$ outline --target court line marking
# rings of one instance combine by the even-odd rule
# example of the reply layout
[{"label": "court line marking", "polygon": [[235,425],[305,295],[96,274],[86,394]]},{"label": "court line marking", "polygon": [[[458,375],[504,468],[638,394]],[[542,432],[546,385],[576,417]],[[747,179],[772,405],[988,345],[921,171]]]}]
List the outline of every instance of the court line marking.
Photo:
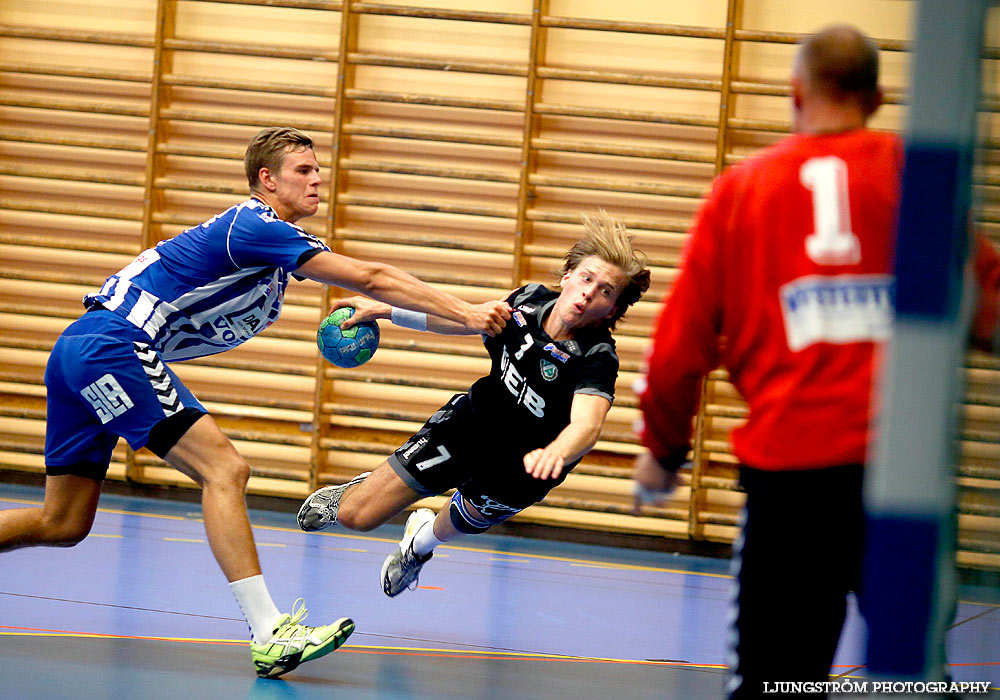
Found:
[{"label": "court line marking", "polygon": [[[664,573],[671,573],[712,578],[734,578],[729,574],[721,574],[606,562],[549,555],[497,551],[483,548],[444,545],[440,547],[460,551],[496,555],[504,558],[490,557],[494,561],[516,561],[509,557],[522,557],[539,560],[569,563],[573,566]],[[468,654],[480,655],[487,654],[500,655],[495,658],[551,658],[574,661],[591,661],[609,663],[619,663],[679,665],[673,662],[666,662],[576,657],[563,657],[522,652],[462,651],[397,647],[355,647],[341,650],[367,649],[372,653],[396,653],[405,652],[420,655],[432,651],[439,655]],[[20,635],[143,639],[197,643],[244,645],[245,641],[223,640],[208,640],[156,637],[127,637],[94,633],[12,632],[0,632],[2,636]],[[186,522],[204,522],[201,517],[179,516],[157,513],[147,513],[99,507],[96,512]],[[395,539],[340,533],[319,532],[310,534],[339,538],[374,542],[397,543]],[[306,534],[297,529],[266,525],[252,525],[256,529],[296,534]],[[0,496],[0,502],[39,506],[41,501]],[[1000,661],[975,663],[949,664],[955,666],[989,666],[1000,665]],[[204,539],[162,538],[167,541],[198,543],[208,544]],[[997,609],[1000,605],[978,602],[958,601],[966,604]],[[725,665],[680,664],[700,668],[725,668]],[[93,534],[94,537],[121,538],[123,535],[103,534]],[[260,546],[287,547],[282,543],[256,543]],[[344,551],[367,551],[344,548]],[[331,546],[323,549],[338,549]]]},{"label": "court line marking", "polygon": [[[586,662],[690,667],[696,668],[726,669],[725,665],[715,664],[700,664],[688,662],[657,661],[578,656],[525,652],[513,652],[459,649],[364,645],[349,644],[340,648],[339,652],[396,654],[458,658],[481,658],[503,660],[548,660],[568,662]],[[249,641],[224,639],[121,635],[1,626],[0,630],[16,630],[12,631],[0,631],[0,636],[17,636],[63,638],[141,640],[229,646],[247,646]]]},{"label": "court line marking", "polygon": [[[644,571],[658,573],[669,573],[713,578],[732,579],[731,574],[722,574],[637,565],[623,564],[558,556],[513,552],[506,552],[482,548],[451,545],[443,545],[438,548],[492,555],[510,556],[547,561],[576,563],[601,566],[626,571]],[[303,535],[330,537],[371,542],[398,543],[398,539],[393,539],[343,533],[315,532],[305,533],[298,529],[267,525],[252,525],[254,530],[265,530]],[[99,507],[96,512],[190,522],[200,522],[201,518],[194,518],[161,514],[145,513]],[[12,498],[0,495],[0,501],[39,506],[42,501]]]},{"label": "court line marking", "polygon": [[[416,647],[362,645],[347,644],[339,649],[339,653],[359,653],[419,656],[426,657],[507,660],[557,661],[571,663],[595,663],[662,666],[700,669],[723,670],[727,668],[725,664],[710,664],[676,661],[642,660],[576,656],[540,653],[441,649]],[[5,629],[18,630],[10,632],[0,631],[0,636],[19,636],[65,638],[86,638],[158,641],[226,646],[244,646],[249,643],[244,640],[117,635],[0,626],[0,630]],[[987,667],[1000,666],[1000,661],[994,662],[950,663],[952,667]],[[849,672],[864,670],[863,666],[852,665]]]},{"label": "court line marking", "polygon": [[[733,579],[732,574],[722,574],[637,565],[623,564],[549,555],[501,552],[496,550],[452,545],[443,545],[437,548],[493,555],[514,556],[537,560],[560,562],[583,566],[628,571],[641,571],[657,573],[669,573],[710,578]],[[266,530],[303,535],[315,535],[345,539],[396,544],[399,540],[344,533],[315,532],[303,533],[300,529],[265,525],[252,525],[254,529]],[[97,512],[191,522],[200,522],[201,518],[145,513],[98,507]],[[0,496],[0,501],[39,506],[42,501],[22,499]],[[992,608],[1000,608],[999,604],[958,600],[962,604]],[[963,623],[957,622],[953,627]]]},{"label": "court line marking", "polygon": [[526,559],[515,558],[508,556],[493,556],[488,558],[491,561],[511,563],[530,563],[530,560]]},{"label": "court line marking", "polygon": [[[450,549],[462,552],[473,552],[477,554],[489,554],[509,557],[513,556],[544,561],[567,562],[594,565],[625,571],[649,571],[654,573],[683,574],[694,576],[731,579],[731,574],[716,574],[705,571],[687,571],[683,569],[669,569],[653,566],[643,566],[635,564],[616,564],[612,562],[603,562],[587,559],[578,559],[547,554],[529,554],[521,552],[503,552],[493,549],[484,549],[480,547],[463,547],[446,544],[437,549]],[[252,529],[291,533],[298,535],[315,535],[368,542],[388,542],[396,545],[399,540],[367,535],[355,535],[338,532],[303,532],[297,528],[281,527],[274,525],[254,525]],[[141,513],[113,508],[98,508],[97,513],[109,513],[117,515],[129,515],[146,518],[158,518],[166,520],[177,520],[187,522],[201,522],[201,518],[192,518],[175,515],[165,515],[158,513]],[[0,502],[7,502],[38,506],[42,502],[4,496],[0,496]]]},{"label": "court line marking", "polygon": [[[180,521],[201,521],[201,518],[192,518],[184,516],[174,516],[166,514],[158,514],[142,513],[99,507],[96,512],[101,512],[125,515],[141,516]],[[43,501],[16,498],[1,496],[0,502],[8,502],[26,505],[41,506]]]},{"label": "court line marking", "polygon": [[[5,591],[0,591],[0,596],[6,596],[59,603],[106,608],[189,617],[213,620],[236,622],[246,622],[243,618],[195,613],[172,610],[168,610],[130,605],[117,604],[50,596],[45,596]],[[6,627],[10,629],[34,629],[32,628]],[[1,624],[0,629],[5,628]]]}]

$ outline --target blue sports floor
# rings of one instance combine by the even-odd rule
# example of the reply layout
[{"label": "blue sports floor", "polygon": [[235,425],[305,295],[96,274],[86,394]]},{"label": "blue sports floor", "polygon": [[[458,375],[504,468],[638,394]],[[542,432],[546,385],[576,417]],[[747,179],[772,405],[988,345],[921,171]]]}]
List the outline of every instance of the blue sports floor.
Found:
[{"label": "blue sports floor", "polygon": [[[0,555],[0,696],[2,700],[310,699],[353,698],[463,700],[722,698],[727,610],[731,584],[727,561],[596,546],[487,535],[440,548],[421,574],[420,587],[391,600],[382,594],[378,579],[382,561],[402,532],[393,524],[363,536],[339,529],[306,535],[297,529],[293,513],[251,511],[265,577],[279,609],[288,611],[296,597],[305,597],[311,624],[325,624],[345,615],[354,618],[358,629],[342,649],[275,680],[257,680],[250,663],[246,626],[207,545],[197,504],[106,494],[89,539],[72,549],[24,549]],[[1000,688],[1000,606],[996,592],[965,588],[950,639],[949,655],[955,680],[989,680]],[[859,623],[852,612],[834,671],[858,679],[864,678]],[[0,484],[0,509],[41,504],[41,488]],[[775,658],[775,680],[781,680],[781,658]]]}]

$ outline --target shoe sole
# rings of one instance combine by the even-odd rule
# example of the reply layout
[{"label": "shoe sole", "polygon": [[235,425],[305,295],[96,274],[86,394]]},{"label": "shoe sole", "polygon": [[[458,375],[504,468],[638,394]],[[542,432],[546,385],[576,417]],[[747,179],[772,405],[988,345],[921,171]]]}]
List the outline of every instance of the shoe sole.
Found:
[{"label": "shoe sole", "polygon": [[381,568],[380,577],[380,582],[382,585],[383,592],[390,597],[395,597],[400,591],[394,594],[390,592],[386,586],[386,577],[389,565],[392,558],[396,552],[394,552],[386,557]]},{"label": "shoe sole", "polygon": [[350,618],[342,618],[334,623],[338,628],[334,635],[323,645],[318,647],[304,660],[301,652],[282,657],[266,668],[257,667],[257,675],[262,678],[275,679],[293,670],[303,663],[320,658],[340,648],[347,639],[355,630],[355,623]]}]

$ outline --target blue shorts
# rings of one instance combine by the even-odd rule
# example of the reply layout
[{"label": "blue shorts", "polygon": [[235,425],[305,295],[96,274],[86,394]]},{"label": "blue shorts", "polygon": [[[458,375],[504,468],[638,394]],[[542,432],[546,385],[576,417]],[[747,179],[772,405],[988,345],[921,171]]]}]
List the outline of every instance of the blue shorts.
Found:
[{"label": "blue shorts", "polygon": [[45,447],[46,470],[49,475],[71,474],[101,479],[105,478],[112,452],[120,436],[135,450],[146,445],[155,426],[174,416],[186,417],[184,429],[206,411],[150,346],[148,336],[117,314],[102,309],[89,312],[68,327],[54,345],[45,370],[47,393],[47,423]]}]

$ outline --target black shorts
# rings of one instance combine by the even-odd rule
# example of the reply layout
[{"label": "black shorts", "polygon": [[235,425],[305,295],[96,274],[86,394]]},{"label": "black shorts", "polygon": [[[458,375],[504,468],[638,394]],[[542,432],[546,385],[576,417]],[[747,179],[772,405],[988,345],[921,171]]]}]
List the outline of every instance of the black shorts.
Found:
[{"label": "black shorts", "polygon": [[468,394],[457,394],[431,417],[415,435],[389,457],[388,462],[407,485],[423,496],[436,495],[455,488],[484,516],[490,519],[508,517],[543,499],[550,490],[563,481],[573,465],[566,467],[558,478],[542,480],[525,473],[522,456],[542,445],[528,444],[518,440],[518,436],[505,433],[503,424],[494,424],[476,419]]}]

